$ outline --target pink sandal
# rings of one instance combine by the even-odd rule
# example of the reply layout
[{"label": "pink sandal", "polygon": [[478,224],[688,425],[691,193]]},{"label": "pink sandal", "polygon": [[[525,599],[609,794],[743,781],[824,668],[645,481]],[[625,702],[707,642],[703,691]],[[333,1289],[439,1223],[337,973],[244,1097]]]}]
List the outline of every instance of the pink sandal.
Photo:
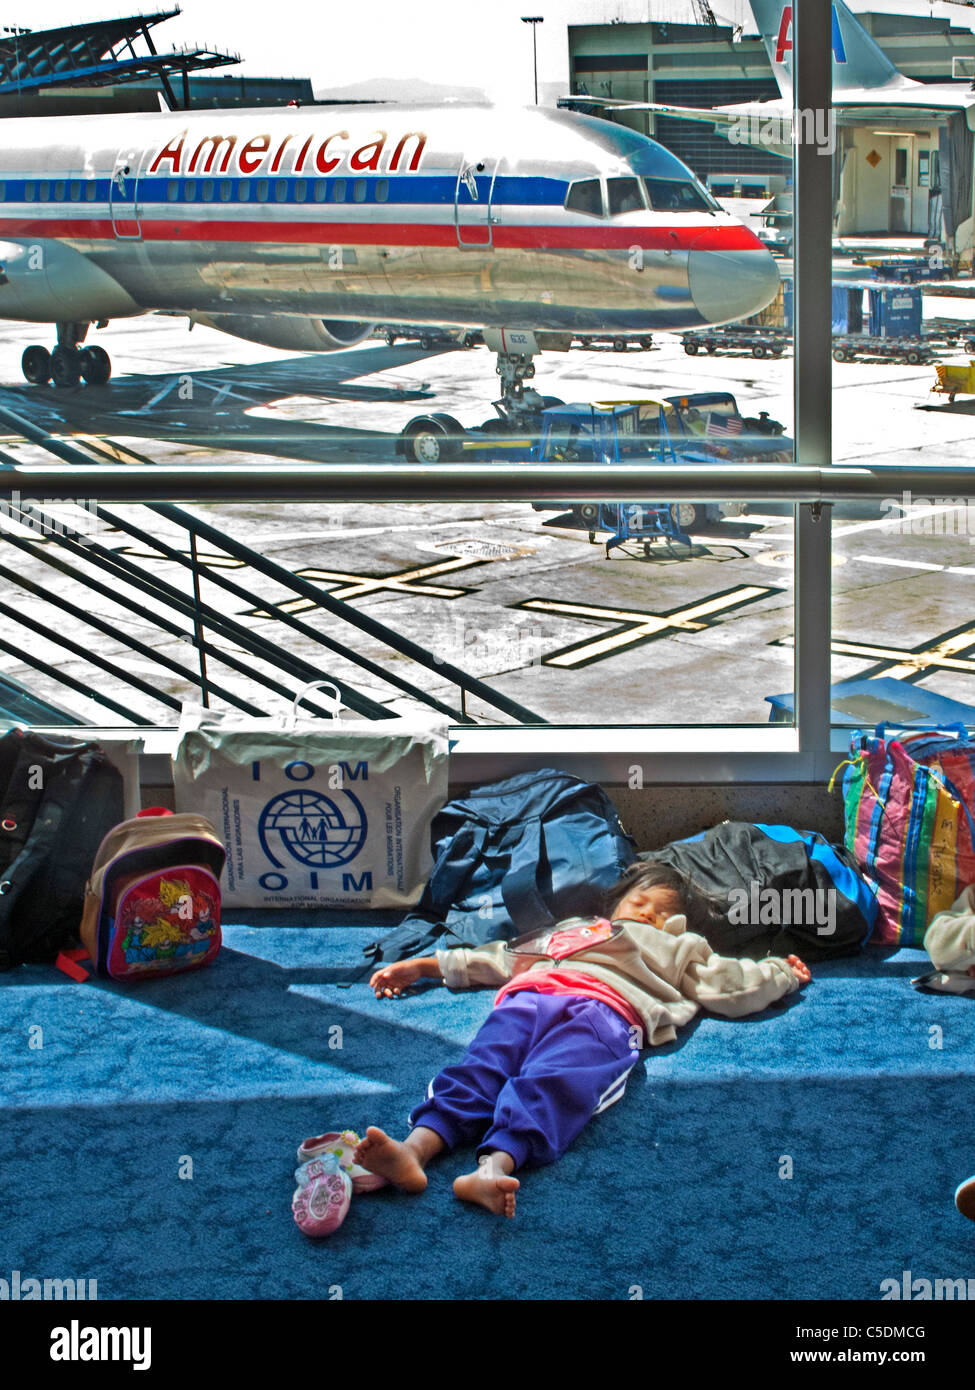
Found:
[{"label": "pink sandal", "polygon": [[333,1154],[304,1163],[294,1174],[298,1184],[292,1199],[292,1209],[296,1223],[308,1237],[321,1237],[331,1235],[341,1226],[349,1209],[352,1193],[352,1184],[347,1174],[340,1168]]},{"label": "pink sandal", "polygon": [[361,1141],[355,1131],[348,1130],[341,1132],[331,1132],[304,1140],[297,1152],[298,1161],[303,1164],[326,1154],[334,1154],[339,1166],[351,1179],[353,1193],[359,1194],[372,1192],[388,1185],[388,1180],[355,1163],[353,1157],[354,1151]]}]

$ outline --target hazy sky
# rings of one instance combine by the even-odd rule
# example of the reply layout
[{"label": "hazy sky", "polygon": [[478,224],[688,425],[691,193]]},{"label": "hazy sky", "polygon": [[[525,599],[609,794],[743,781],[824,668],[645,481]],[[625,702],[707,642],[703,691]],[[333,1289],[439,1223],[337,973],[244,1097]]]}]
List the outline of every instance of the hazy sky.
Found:
[{"label": "hazy sky", "polygon": [[[269,5],[230,4],[228,0],[182,0],[182,14],[155,29],[155,44],[161,50],[195,42],[241,53],[242,71],[257,75],[310,76],[317,91],[344,86],[371,78],[418,77],[443,84],[482,87],[492,99],[531,102],[533,96],[531,27],[520,22],[520,15],[543,15],[545,22],[537,26],[539,82],[551,84],[552,96],[567,90],[567,23],[606,23],[619,16],[638,21],[647,19],[649,0],[465,0],[347,0],[338,6],[326,0],[275,0]],[[166,0],[136,0],[128,7],[123,0],[44,0],[34,5],[8,0],[2,21],[38,28],[78,22],[80,14],[95,19],[168,8]],[[655,17],[686,18],[691,8],[688,0],[651,0]],[[743,0],[717,0],[713,7],[720,15],[732,17],[743,8]]]},{"label": "hazy sky", "polygon": [[[372,78],[415,77],[446,85],[482,88],[491,100],[530,103],[533,95],[531,30],[519,18],[527,13],[545,16],[537,29],[540,95],[550,101],[567,89],[567,24],[608,23],[617,18],[639,22],[648,18],[690,21],[693,7],[689,0],[411,0],[345,0],[339,6],[327,0],[277,0],[262,6],[219,0],[182,0],[182,14],[155,29],[155,43],[161,49],[196,43],[241,54],[241,71],[254,75],[309,76],[319,94]],[[7,0],[2,21],[38,28],[78,22],[80,14],[94,19],[167,8],[167,0],[56,0]],[[973,27],[975,11],[967,7],[917,0],[849,0],[850,8],[946,15],[959,27]],[[746,32],[754,32],[746,0],[710,0],[720,21],[746,24]]]}]

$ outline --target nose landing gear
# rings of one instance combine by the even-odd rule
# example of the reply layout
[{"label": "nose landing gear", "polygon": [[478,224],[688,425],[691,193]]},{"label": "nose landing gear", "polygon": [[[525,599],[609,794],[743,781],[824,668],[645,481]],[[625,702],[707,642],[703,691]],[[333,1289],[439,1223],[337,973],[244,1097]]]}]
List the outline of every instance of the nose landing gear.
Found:
[{"label": "nose landing gear", "polygon": [[51,352],[40,345],[31,345],[23,352],[22,369],[25,378],[30,384],[43,385],[52,380],[58,388],[76,387],[82,378],[87,384],[97,386],[105,385],[111,377],[111,360],[107,352],[99,346],[82,346],[89,324],[62,324],[58,323],[58,345]]}]

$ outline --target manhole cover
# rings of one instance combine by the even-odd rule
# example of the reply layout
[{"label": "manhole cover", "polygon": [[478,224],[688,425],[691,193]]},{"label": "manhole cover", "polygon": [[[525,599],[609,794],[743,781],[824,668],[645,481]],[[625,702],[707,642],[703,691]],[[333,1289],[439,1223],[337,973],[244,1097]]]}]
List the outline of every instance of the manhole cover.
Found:
[{"label": "manhole cover", "polygon": [[432,542],[416,542],[417,549],[460,557],[484,560],[506,560],[536,554],[537,545],[492,541],[473,538],[459,538]]}]

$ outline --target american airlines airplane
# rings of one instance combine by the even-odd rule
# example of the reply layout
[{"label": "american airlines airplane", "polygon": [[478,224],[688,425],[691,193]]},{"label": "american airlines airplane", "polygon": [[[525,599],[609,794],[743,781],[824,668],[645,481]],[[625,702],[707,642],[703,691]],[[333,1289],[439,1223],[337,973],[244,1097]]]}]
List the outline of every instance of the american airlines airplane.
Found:
[{"label": "american airlines airplane", "polygon": [[496,329],[504,386],[519,392],[532,352],[546,346],[546,334],[643,333],[733,321],[759,311],[775,297],[780,279],[773,259],[752,232],[723,211],[685,166],[655,141],[609,122],[559,110],[360,105],[301,109],[222,110],[0,121],[0,317],[56,325],[57,346],[29,346],[21,362],[28,382],[105,384],[112,368],[104,348],[85,345],[91,325],[154,311],[177,313],[241,338],[288,350],[338,350],[364,340],[377,320]]}]

